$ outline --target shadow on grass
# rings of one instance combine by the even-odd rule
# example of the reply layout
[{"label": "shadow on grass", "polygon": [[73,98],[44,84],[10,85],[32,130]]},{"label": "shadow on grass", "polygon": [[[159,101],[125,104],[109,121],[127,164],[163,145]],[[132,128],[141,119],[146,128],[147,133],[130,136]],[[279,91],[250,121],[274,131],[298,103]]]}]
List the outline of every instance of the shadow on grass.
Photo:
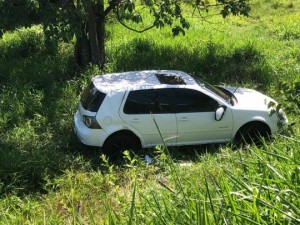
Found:
[{"label": "shadow on grass", "polygon": [[[168,150],[166,151],[157,150],[155,147],[136,150],[137,151],[128,150],[130,154],[130,157],[134,158],[146,163],[145,157],[148,156],[154,160],[158,160],[163,152],[170,155],[170,156],[175,163],[180,162],[184,163],[197,162],[203,156],[207,154],[215,154],[219,153],[221,148],[225,146],[225,144],[208,144],[206,145],[183,146],[177,147],[168,147]],[[76,152],[85,158],[85,159],[91,163],[93,170],[97,170],[99,169],[104,170],[108,169],[102,166],[103,162],[101,156],[103,153],[100,148],[94,147],[82,146],[84,147]],[[120,168],[124,167],[125,168],[128,163],[128,161],[124,155],[121,153],[116,155],[112,158],[108,158],[109,165],[113,165]],[[160,149],[162,148],[158,147]]]},{"label": "shadow on grass", "polygon": [[76,159],[77,155],[70,151],[71,146],[76,150],[77,144],[73,144],[73,116],[78,103],[78,86],[74,80],[75,69],[72,53],[73,47],[65,44],[59,52],[46,52],[45,49],[36,49],[25,54],[18,54],[20,45],[11,47],[12,54],[7,53],[6,57],[0,57],[0,161],[0,196],[9,193],[14,193],[19,195],[44,192],[44,187],[48,179],[53,178],[63,173],[65,169],[82,167],[83,163]]}]

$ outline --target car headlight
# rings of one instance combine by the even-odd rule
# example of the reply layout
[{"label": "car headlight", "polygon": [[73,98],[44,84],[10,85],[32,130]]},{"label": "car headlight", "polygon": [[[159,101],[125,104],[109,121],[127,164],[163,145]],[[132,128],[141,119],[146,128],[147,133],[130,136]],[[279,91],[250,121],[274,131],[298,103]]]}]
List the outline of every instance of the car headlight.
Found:
[{"label": "car headlight", "polygon": [[284,124],[282,125],[287,125],[288,123],[288,119],[284,111],[282,110],[284,109],[279,109],[278,112],[278,116],[279,120]]}]

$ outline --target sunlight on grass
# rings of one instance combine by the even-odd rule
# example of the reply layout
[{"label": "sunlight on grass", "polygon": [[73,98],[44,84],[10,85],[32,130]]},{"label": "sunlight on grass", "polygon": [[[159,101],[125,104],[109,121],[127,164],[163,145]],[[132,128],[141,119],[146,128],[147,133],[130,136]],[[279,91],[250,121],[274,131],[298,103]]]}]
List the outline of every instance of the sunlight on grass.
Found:
[{"label": "sunlight on grass", "polygon": [[[56,51],[51,51],[45,47],[41,26],[35,26],[5,33],[0,40],[0,224],[300,224],[300,153],[299,100],[300,46],[299,5],[294,1],[254,1],[250,18],[230,17],[225,20],[218,16],[208,17],[211,22],[204,22],[189,8],[184,8],[191,25],[185,36],[173,37],[170,29],[154,30],[140,34],[129,31],[118,24],[109,24],[106,44],[107,62],[103,70],[91,65],[83,69],[75,68],[73,60],[73,44],[60,43]],[[256,88],[280,100],[287,112],[291,123],[296,122],[293,137],[276,136],[273,141],[260,146],[248,145],[242,149],[232,145],[208,146],[192,146],[168,149],[158,145],[155,149],[145,149],[134,153],[127,151],[119,162],[113,162],[101,153],[101,149],[81,145],[73,132],[73,116],[78,106],[79,95],[92,76],[102,73],[144,69],[176,69],[200,76],[211,82]],[[149,163],[144,160],[146,154],[153,160]]]}]

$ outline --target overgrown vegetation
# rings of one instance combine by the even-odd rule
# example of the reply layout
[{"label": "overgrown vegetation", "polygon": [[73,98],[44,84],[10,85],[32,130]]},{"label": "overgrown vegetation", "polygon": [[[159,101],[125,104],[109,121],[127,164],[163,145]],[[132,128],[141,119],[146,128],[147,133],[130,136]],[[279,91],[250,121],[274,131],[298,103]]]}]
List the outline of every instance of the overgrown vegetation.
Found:
[{"label": "overgrown vegetation", "polygon": [[[209,17],[211,23],[202,23],[189,8],[185,9],[191,25],[186,35],[174,38],[168,30],[154,30],[144,34],[136,34],[116,24],[109,24],[107,42],[107,62],[103,70],[90,66],[80,71],[73,62],[73,44],[60,43],[56,51],[46,48],[40,26],[19,29],[4,34],[0,40],[0,224],[188,224],[300,224],[300,169],[299,116],[300,38],[299,16],[300,1],[254,1],[251,18],[229,18],[225,21],[219,18]],[[248,146],[244,149],[234,149],[231,145],[211,146],[196,146],[167,149],[160,147],[135,153],[127,152],[122,161],[115,163],[100,155],[102,150],[81,145],[73,133],[73,118],[81,91],[92,76],[100,73],[142,69],[177,69],[201,76],[211,82],[256,88],[280,101],[285,107],[291,122],[296,122],[294,136],[289,138],[276,136],[274,141],[260,147]],[[146,154],[153,158],[153,162],[148,163],[143,159]]]}]

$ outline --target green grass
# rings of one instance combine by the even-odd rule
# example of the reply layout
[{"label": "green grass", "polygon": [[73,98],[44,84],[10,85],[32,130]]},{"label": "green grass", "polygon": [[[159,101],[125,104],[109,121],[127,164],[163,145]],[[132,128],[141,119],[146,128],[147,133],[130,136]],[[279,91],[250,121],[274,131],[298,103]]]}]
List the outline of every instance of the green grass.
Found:
[{"label": "green grass", "polygon": [[[211,82],[255,88],[279,100],[285,107],[291,122],[298,122],[299,110],[300,52],[299,1],[254,1],[251,18],[231,17],[225,20],[216,16],[210,17],[211,23],[202,23],[188,8],[186,14],[192,24],[185,36],[173,37],[169,29],[153,30],[139,35],[111,22],[108,28],[107,51],[107,62],[103,71],[91,66],[79,71],[73,64],[73,44],[60,43],[57,51],[50,50],[44,45],[41,27],[23,28],[4,34],[0,42],[0,224],[299,224],[300,216],[300,152],[300,128],[298,123],[294,126],[295,133],[292,139],[278,136],[270,143],[260,147],[248,146],[244,149],[237,149],[229,145],[211,146],[194,146],[166,149],[162,147],[142,150],[135,155],[131,153],[124,154],[124,159],[114,163],[102,156],[100,149],[81,145],[73,133],[73,116],[76,110],[80,93],[92,75],[106,72],[149,69],[177,69],[201,76]],[[155,159],[150,165],[144,162],[145,153]]]}]

